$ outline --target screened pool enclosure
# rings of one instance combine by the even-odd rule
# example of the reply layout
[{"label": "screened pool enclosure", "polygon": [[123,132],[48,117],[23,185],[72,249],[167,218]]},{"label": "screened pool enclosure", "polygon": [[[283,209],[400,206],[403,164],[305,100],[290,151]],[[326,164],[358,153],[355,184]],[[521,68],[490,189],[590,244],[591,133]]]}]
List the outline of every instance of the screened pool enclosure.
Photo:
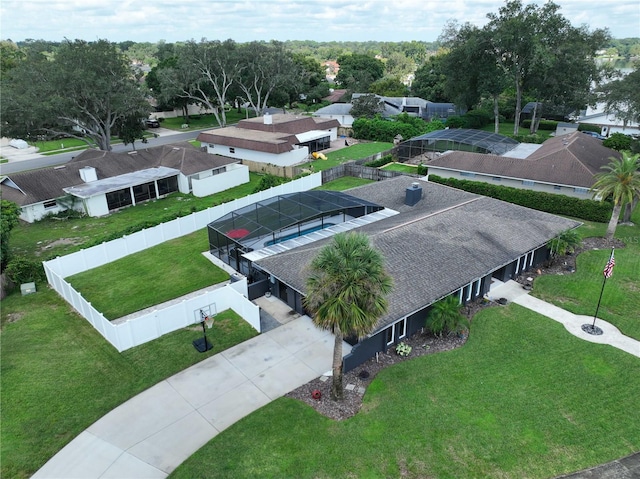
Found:
[{"label": "screened pool enclosure", "polygon": [[250,262],[241,255],[327,228],[350,220],[382,210],[381,206],[356,198],[341,192],[327,191],[308,191],[282,195],[254,203],[230,213],[208,225],[209,247],[210,252],[242,274],[252,277]]},{"label": "screened pool enclosure", "polygon": [[515,140],[506,136],[481,130],[467,129],[447,129],[434,131],[405,141],[398,146],[398,159],[402,162],[429,152],[441,152],[455,150],[501,155],[515,148],[520,143]]}]

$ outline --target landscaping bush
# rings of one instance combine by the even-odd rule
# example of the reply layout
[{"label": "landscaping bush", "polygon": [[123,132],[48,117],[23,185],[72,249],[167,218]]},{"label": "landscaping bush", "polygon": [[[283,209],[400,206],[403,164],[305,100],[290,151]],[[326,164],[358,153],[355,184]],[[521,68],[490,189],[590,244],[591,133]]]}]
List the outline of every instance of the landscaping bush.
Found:
[{"label": "landscaping bush", "polygon": [[[538,127],[539,130],[555,131],[559,122],[551,120],[540,120]],[[531,128],[531,120],[527,119],[522,122],[522,128]]]},{"label": "landscaping bush", "polygon": [[493,122],[493,116],[490,112],[483,110],[471,110],[464,114],[463,117],[466,123],[466,128],[479,129]]},{"label": "landscaping bush", "polygon": [[515,188],[474,181],[460,180],[453,178],[443,178],[433,175],[428,178],[434,182],[443,184],[474,193],[498,199],[511,203],[554,214],[568,216],[591,221],[605,223],[609,221],[613,206],[608,202],[601,202],[588,199],[581,199],[562,195]]},{"label": "landscaping bush", "polygon": [[608,138],[603,141],[603,146],[614,149],[618,151],[627,150],[631,150],[631,147],[633,140],[631,136],[620,133],[614,133]]},{"label": "landscaping bush", "polygon": [[376,168],[381,167],[385,165],[394,161],[392,156],[393,155],[389,154],[381,157],[380,159],[371,161],[364,164],[364,166],[372,167]]},{"label": "landscaping bush", "polygon": [[403,139],[407,140],[416,136],[440,129],[444,129],[444,124],[439,120],[427,122],[420,118],[410,116],[406,114],[402,114],[395,117],[395,121],[385,119],[378,117],[373,119],[361,118],[356,119],[353,124],[353,134],[354,138],[373,141],[388,142],[392,142],[397,135],[401,135]]},{"label": "landscaping bush", "polygon": [[446,126],[450,128],[466,128],[467,123],[465,119],[461,116],[451,116],[446,119]]},{"label": "landscaping bush", "polygon": [[45,277],[44,270],[42,266],[42,263],[22,256],[17,256],[10,260],[5,270],[8,279],[12,281],[15,285],[19,285],[23,283],[44,281]]},{"label": "landscaping bush", "polygon": [[518,142],[525,143],[542,144],[547,139],[537,134],[530,135],[532,134],[524,134],[522,135],[509,135]]},{"label": "landscaping bush", "polygon": [[274,187],[292,180],[290,179],[270,174],[265,174],[260,180],[260,182],[256,186],[252,192],[255,193]]},{"label": "landscaping bush", "polygon": [[578,123],[578,131],[589,131],[599,133],[601,132],[601,127],[597,125],[588,124],[584,123],[580,123],[579,125]]}]

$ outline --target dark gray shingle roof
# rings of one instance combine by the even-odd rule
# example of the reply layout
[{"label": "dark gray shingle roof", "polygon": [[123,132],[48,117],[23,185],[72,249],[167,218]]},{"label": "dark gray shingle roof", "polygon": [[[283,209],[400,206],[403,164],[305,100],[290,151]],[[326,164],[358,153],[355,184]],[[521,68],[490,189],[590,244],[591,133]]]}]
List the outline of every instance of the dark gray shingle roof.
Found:
[{"label": "dark gray shingle roof", "polygon": [[[389,297],[389,313],[379,321],[376,332],[393,322],[430,304],[471,282],[482,277],[545,243],[562,231],[579,226],[578,222],[433,183],[420,182],[423,189],[423,198],[414,208],[404,205],[405,190],[415,179],[403,176],[349,190],[348,194],[397,210],[400,214],[358,229],[369,236],[373,245],[380,250],[385,258],[387,269],[394,279],[394,288]],[[326,241],[322,241],[260,260],[257,264],[297,290],[304,292],[307,267]]]}]

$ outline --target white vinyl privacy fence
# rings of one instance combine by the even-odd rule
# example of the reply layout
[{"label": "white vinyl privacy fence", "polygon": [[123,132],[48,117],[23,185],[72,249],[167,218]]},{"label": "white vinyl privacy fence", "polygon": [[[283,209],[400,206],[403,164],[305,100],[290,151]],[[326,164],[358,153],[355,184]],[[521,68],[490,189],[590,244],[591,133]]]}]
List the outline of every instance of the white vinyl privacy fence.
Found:
[{"label": "white vinyl privacy fence", "polygon": [[165,334],[199,322],[199,310],[208,308],[212,314],[228,309],[234,310],[260,332],[259,308],[247,299],[247,280],[243,279],[219,288],[213,287],[199,295],[186,299],[122,322],[113,322],[108,320],[64,279],[69,276],[100,266],[175,238],[189,234],[205,227],[211,222],[235,210],[259,201],[283,194],[305,191],[321,185],[321,174],[317,173],[270,189],[155,226],[127,236],[48,261],[43,263],[48,282],[54,289],[102,334],[119,352],[155,339]]}]

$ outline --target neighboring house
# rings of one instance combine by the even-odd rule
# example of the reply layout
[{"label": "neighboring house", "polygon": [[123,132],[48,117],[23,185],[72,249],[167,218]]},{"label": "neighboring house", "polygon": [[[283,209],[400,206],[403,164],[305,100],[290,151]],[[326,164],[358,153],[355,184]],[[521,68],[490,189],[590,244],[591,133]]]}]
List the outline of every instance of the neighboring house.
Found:
[{"label": "neighboring house", "polygon": [[574,133],[574,132],[578,131],[578,124],[574,123],[560,122],[557,125],[555,135],[558,136]]},{"label": "neighboring house", "polygon": [[621,133],[629,135],[640,135],[640,124],[636,122],[630,122],[626,124],[621,120],[617,118],[614,114],[607,114],[604,109],[604,103],[598,103],[595,108],[589,107],[585,110],[581,111],[579,115],[576,119],[577,123],[582,123],[600,126],[602,135],[606,137],[614,133]]},{"label": "neighboring house", "polygon": [[314,117],[322,118],[328,120],[333,119],[338,121],[342,127],[351,127],[353,123],[354,119],[351,113],[352,103],[335,103],[319,109],[313,113]]},{"label": "neighboring house", "polygon": [[453,178],[479,181],[507,186],[561,194],[586,199],[591,198],[590,189],[595,181],[594,174],[602,172],[601,168],[611,162],[610,157],[620,157],[619,153],[602,145],[602,141],[577,132],[548,139],[525,159],[460,151],[452,151],[426,163],[429,174],[447,178]]},{"label": "neighboring house", "polygon": [[492,287],[535,267],[549,258],[547,243],[562,232],[579,226],[579,222],[437,184],[402,176],[341,192],[311,191],[284,195],[237,210],[208,225],[210,252],[245,274],[250,281],[249,298],[254,299],[268,292],[286,303],[299,313],[305,313],[303,302],[310,262],[335,234],[354,229],[366,234],[374,247],[384,255],[386,267],[393,278],[393,289],[388,297],[389,307],[371,334],[361,339],[349,338],[354,347],[345,360],[345,370],[352,369],[380,351],[385,351],[423,327],[431,304],[454,293],[462,303],[484,296]]},{"label": "neighboring house", "polygon": [[[453,103],[436,103],[417,97],[389,97],[374,95],[384,103],[383,117],[389,117],[403,113],[420,117],[428,121],[432,119],[445,119],[451,116],[464,114],[465,110],[455,106]],[[365,95],[369,95],[366,93],[353,93],[352,100]]]},{"label": "neighboring house", "polygon": [[291,166],[306,161],[310,153],[330,148],[330,142],[337,139],[338,120],[317,118],[284,114],[268,115],[261,117],[242,120],[233,126],[206,131],[199,134],[198,138],[211,154],[217,154],[241,160],[246,160],[280,166]]},{"label": "neighboring house", "polygon": [[330,95],[322,99],[325,101],[327,101],[331,103],[338,103],[343,96],[347,93],[347,89],[330,89]]},{"label": "neighboring house", "polygon": [[[458,108],[452,103],[435,103],[415,97],[386,97],[375,95],[383,104],[384,108],[381,115],[385,118],[389,118],[404,113],[414,116],[420,117],[428,121],[433,118],[438,119],[446,119],[448,116],[461,114],[465,112]],[[341,126],[346,127],[352,126],[354,119],[350,112],[353,105],[352,103],[334,103],[334,104],[324,107],[316,111],[312,116],[327,119],[335,119],[339,121]],[[354,99],[369,94],[354,93],[351,98]]]},{"label": "neighboring house", "polygon": [[249,181],[248,169],[236,160],[206,153],[186,142],[126,152],[116,153],[92,149],[84,151],[63,166],[15,173],[3,178],[0,185],[2,198],[17,203],[21,208],[21,219],[31,223],[49,214],[55,214],[70,208],[83,211],[90,216],[102,216],[120,208],[133,205],[147,200],[160,198],[172,192],[192,193],[201,198]]}]

